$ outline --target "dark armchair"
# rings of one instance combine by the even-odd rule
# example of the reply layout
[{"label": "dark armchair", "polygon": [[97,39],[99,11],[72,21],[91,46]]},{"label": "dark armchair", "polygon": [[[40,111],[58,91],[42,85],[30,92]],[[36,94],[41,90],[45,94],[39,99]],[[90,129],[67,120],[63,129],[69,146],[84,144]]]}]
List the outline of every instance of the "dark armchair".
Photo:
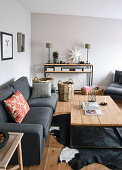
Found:
[{"label": "dark armchair", "polygon": [[122,101],[122,71],[117,71],[116,69],[115,73],[114,80],[106,89],[105,88],[104,95],[108,95],[112,97],[113,99]]}]

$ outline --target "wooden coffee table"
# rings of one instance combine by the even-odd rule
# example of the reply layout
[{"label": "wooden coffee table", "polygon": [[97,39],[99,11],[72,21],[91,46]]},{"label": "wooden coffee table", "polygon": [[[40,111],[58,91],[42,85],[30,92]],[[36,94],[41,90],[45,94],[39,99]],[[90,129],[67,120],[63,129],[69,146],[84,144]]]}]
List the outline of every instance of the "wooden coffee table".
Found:
[{"label": "wooden coffee table", "polygon": [[[102,113],[102,115],[98,116],[89,116],[85,115],[85,113],[82,108],[81,103],[82,102],[87,102],[88,100],[88,96],[84,95],[73,95],[71,101],[69,102],[58,102],[56,110],[56,113],[70,113],[71,115],[71,120],[70,125],[71,129],[70,134],[70,146],[73,147],[72,144],[72,129],[74,126],[78,126],[91,127],[91,126],[98,127],[118,127],[122,126],[122,112],[120,109],[112,99],[110,96],[107,96],[107,101],[108,105],[106,106],[102,106],[100,105],[100,109]],[[101,102],[104,102],[105,97],[103,96],[96,96],[96,101],[99,105]]]},{"label": "wooden coffee table", "polygon": [[[72,128],[77,126],[91,127],[118,127],[122,126],[122,112],[120,109],[112,99],[110,96],[107,96],[107,106],[103,106],[99,105],[100,106],[100,109],[102,113],[102,115],[96,116],[91,116],[85,115],[85,113],[83,109],[82,110],[81,102],[87,102],[88,100],[88,96],[82,96],[78,95],[80,96],[73,96],[71,102],[71,114],[70,131],[70,147],[85,148],[96,148],[96,146],[73,146],[72,141]],[[105,96],[96,96],[96,102],[99,104],[102,102],[104,102]],[[98,148],[107,148],[103,146],[102,146]],[[118,148],[122,148],[122,147],[120,147]]]}]

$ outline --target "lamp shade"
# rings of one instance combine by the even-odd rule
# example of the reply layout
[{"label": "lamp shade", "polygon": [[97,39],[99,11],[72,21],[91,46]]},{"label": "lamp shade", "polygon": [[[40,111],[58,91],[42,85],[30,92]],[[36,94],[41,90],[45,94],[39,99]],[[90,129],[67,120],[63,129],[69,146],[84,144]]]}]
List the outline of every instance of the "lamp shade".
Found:
[{"label": "lamp shade", "polygon": [[52,48],[52,43],[46,43],[46,48]]},{"label": "lamp shade", "polygon": [[85,44],[85,48],[90,49],[91,47],[91,45],[89,44]]}]

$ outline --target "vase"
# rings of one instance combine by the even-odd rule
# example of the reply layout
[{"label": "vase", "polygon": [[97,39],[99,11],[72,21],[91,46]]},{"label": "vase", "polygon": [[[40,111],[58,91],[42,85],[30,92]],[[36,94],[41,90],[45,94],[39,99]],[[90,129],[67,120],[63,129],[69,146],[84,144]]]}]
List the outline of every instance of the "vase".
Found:
[{"label": "vase", "polygon": [[53,63],[56,64],[58,63],[58,57],[54,57],[53,59]]}]

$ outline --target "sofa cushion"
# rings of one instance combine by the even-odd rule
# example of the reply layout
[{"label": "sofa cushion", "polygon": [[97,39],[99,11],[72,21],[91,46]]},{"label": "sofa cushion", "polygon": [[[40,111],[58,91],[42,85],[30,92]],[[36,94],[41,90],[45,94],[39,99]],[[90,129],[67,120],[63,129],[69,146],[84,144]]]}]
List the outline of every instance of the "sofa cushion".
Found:
[{"label": "sofa cushion", "polygon": [[53,109],[49,107],[50,108],[46,107],[31,107],[29,112],[28,113],[25,118],[24,118],[22,123],[29,124],[39,124],[43,125],[44,135],[44,137],[47,137],[51,122],[52,121]]},{"label": "sofa cushion", "polygon": [[39,83],[33,83],[32,93],[31,98],[47,97],[51,96],[51,82],[41,82]]},{"label": "sofa cushion", "polygon": [[27,77],[22,77],[20,78],[13,83],[12,85],[15,91],[17,91],[17,90],[21,92],[21,93],[24,97],[26,101],[29,99],[31,91],[30,86],[28,82]]},{"label": "sofa cushion", "polygon": [[107,95],[114,94],[118,95],[122,95],[122,86],[121,84],[121,88],[117,87],[115,87],[109,86],[106,90],[105,88],[104,94]]},{"label": "sofa cushion", "polygon": [[119,79],[119,84],[122,84],[122,74]]},{"label": "sofa cushion", "polygon": [[119,79],[122,74],[122,71],[120,71],[116,70],[115,73],[114,82],[119,82]]},{"label": "sofa cushion", "polygon": [[28,101],[29,106],[32,107],[51,107],[54,111],[55,109],[58,98],[58,95],[55,93],[51,93],[51,97],[42,98],[30,99]]},{"label": "sofa cushion", "polygon": [[5,100],[4,101],[6,107],[9,113],[13,120],[17,123],[21,123],[27,113],[30,109],[28,104],[21,93],[17,90],[16,93],[13,94],[9,99]]},{"label": "sofa cushion", "polygon": [[0,122],[11,122],[12,121],[11,118],[8,113],[7,109],[6,109],[4,104],[4,100],[8,98],[12,95],[13,95],[14,91],[13,87],[8,87],[10,86],[6,87],[5,89],[0,90]]}]

